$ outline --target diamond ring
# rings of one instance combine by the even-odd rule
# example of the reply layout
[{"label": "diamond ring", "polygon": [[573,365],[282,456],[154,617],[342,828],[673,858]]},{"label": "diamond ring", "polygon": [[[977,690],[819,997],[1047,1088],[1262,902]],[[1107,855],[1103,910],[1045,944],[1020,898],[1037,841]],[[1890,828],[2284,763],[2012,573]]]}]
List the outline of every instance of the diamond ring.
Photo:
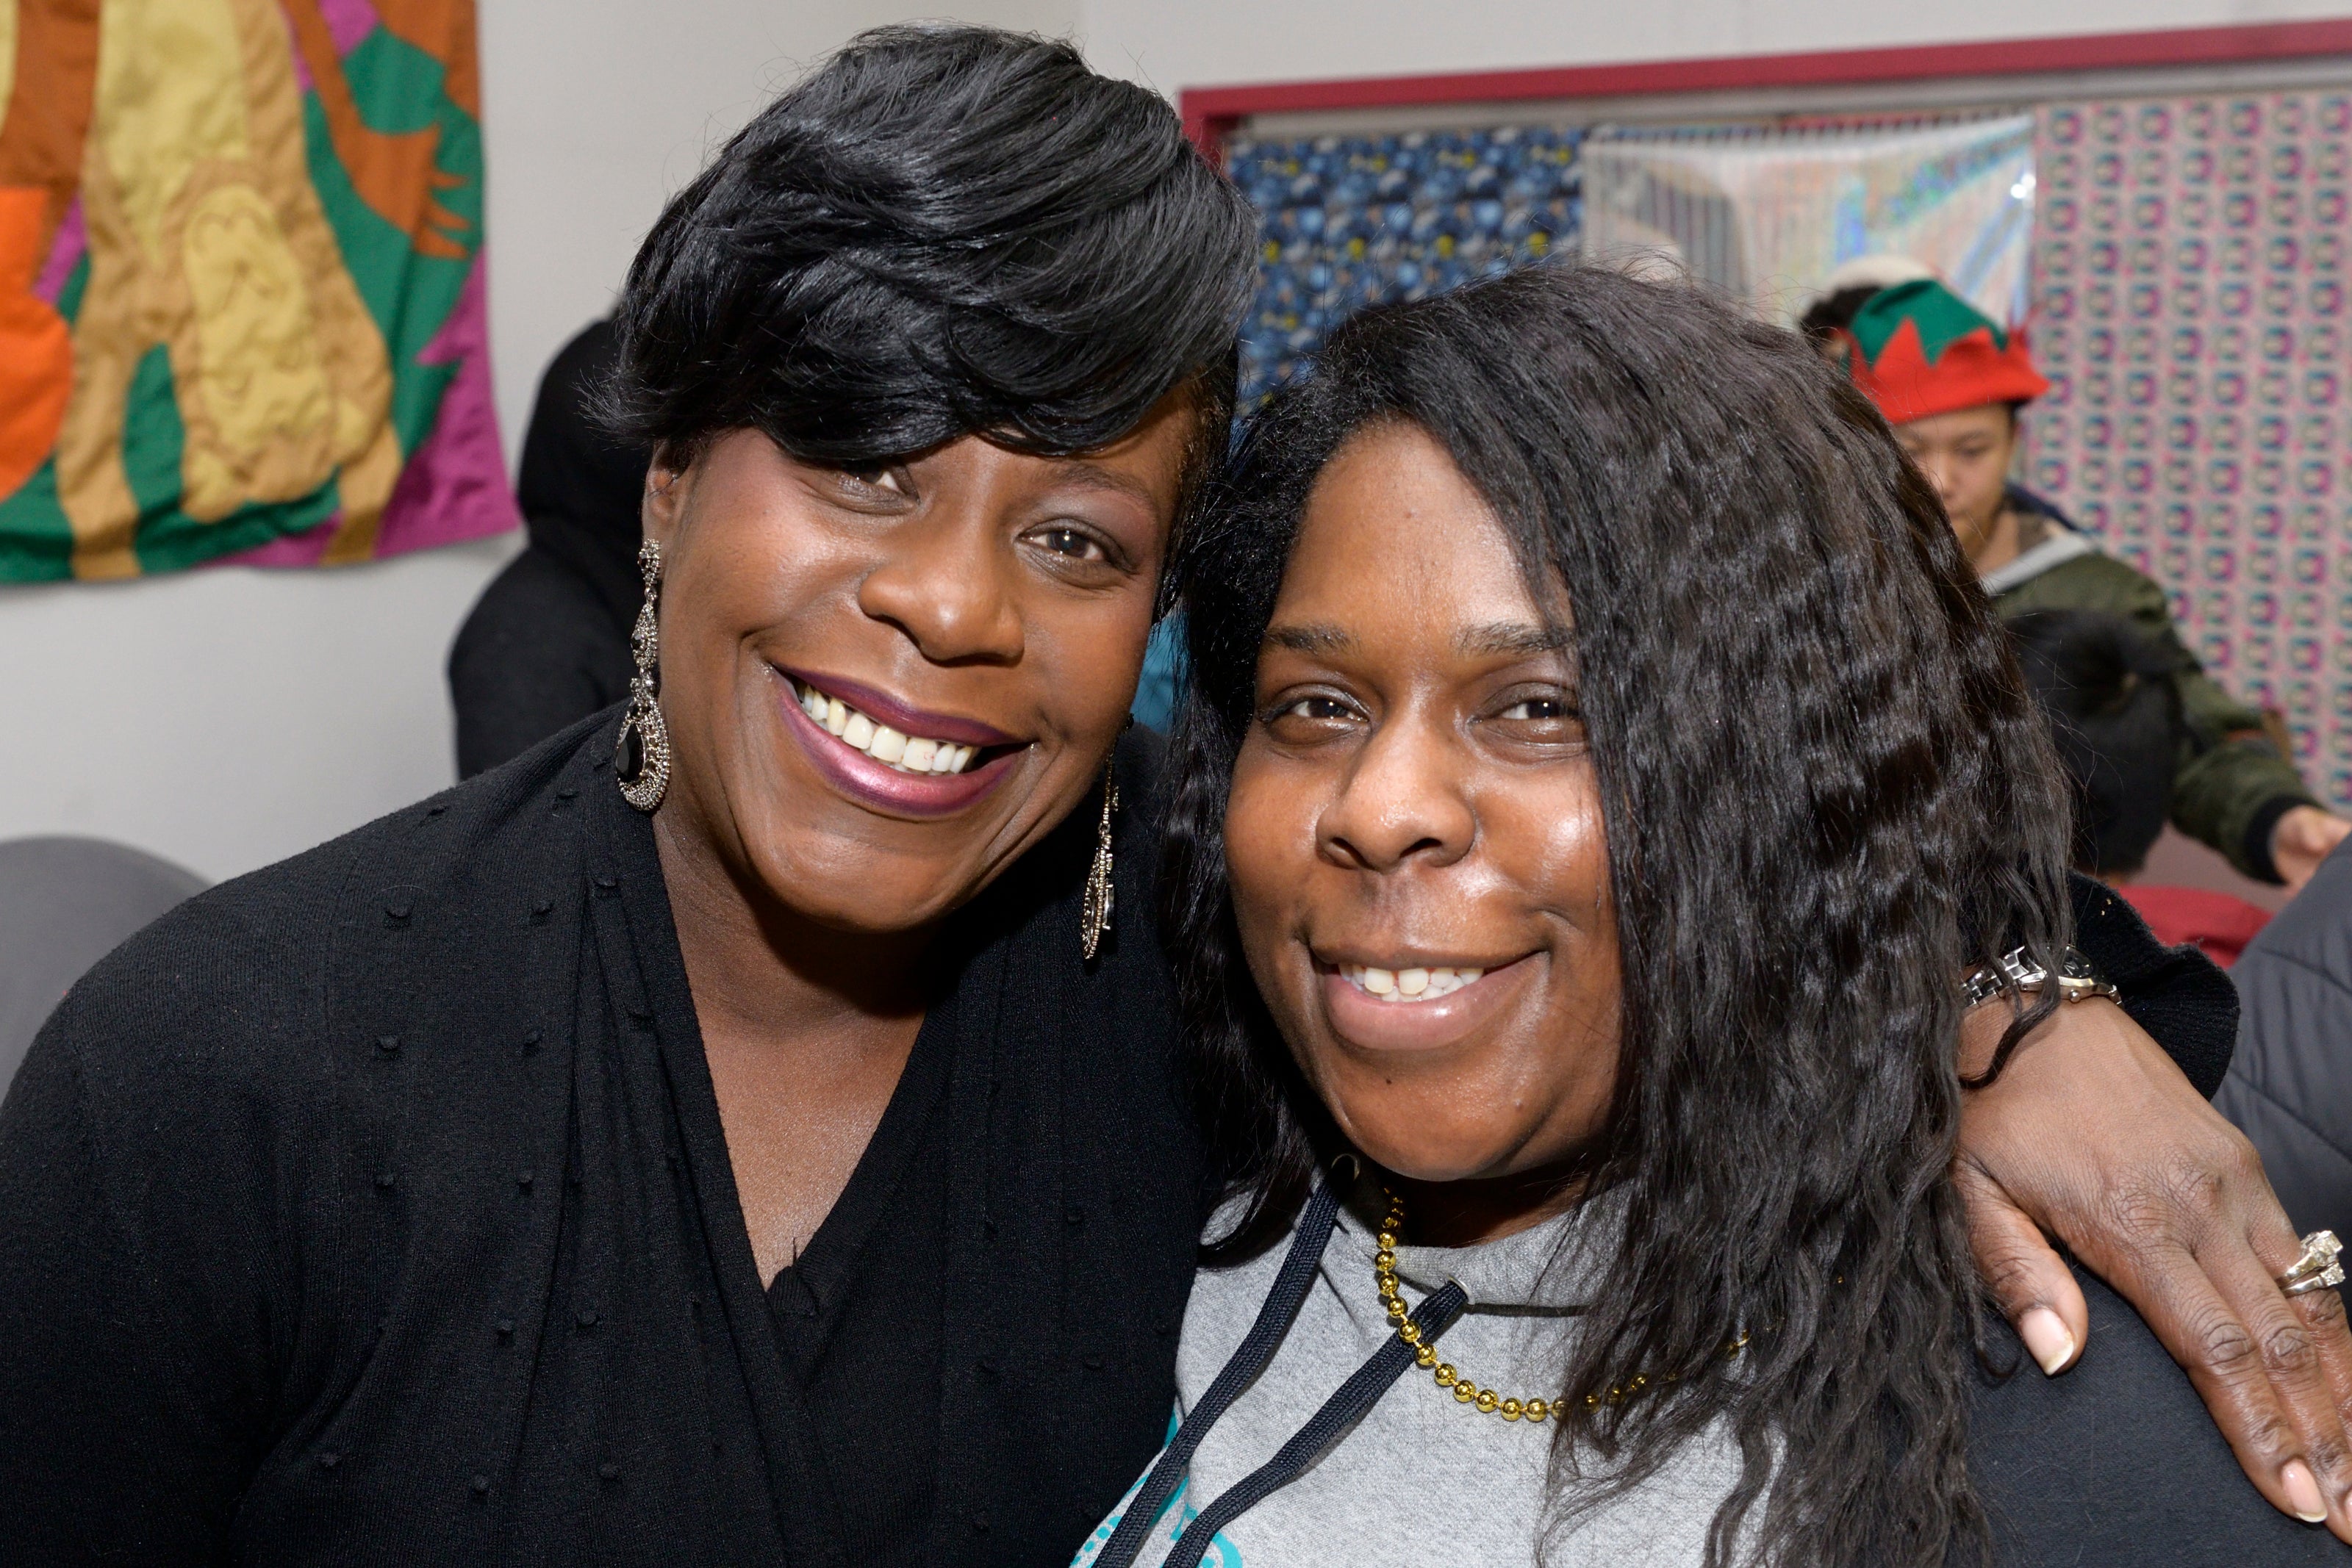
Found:
[{"label": "diamond ring", "polygon": [[2294,1296],[2326,1287],[2342,1286],[2347,1276],[2337,1258],[2343,1248],[2332,1230],[2322,1229],[2302,1237],[2303,1251],[2295,1262],[2277,1281],[2285,1295]]}]

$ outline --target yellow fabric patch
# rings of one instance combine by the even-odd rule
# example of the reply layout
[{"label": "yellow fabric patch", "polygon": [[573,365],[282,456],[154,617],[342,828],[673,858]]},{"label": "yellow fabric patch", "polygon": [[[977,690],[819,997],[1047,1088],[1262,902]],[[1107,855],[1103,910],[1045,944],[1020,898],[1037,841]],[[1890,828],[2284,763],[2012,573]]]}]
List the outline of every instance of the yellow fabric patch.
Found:
[{"label": "yellow fabric patch", "polygon": [[242,52],[236,17],[226,0],[108,0],[101,13],[95,121],[96,139],[118,184],[129,224],[152,257],[161,251],[165,212],[198,164],[210,159],[241,159],[248,155]]},{"label": "yellow fabric patch", "polygon": [[[322,370],[304,277],[268,203],[247,184],[216,187],[196,203],[184,222],[184,259],[195,317],[196,339],[205,373],[199,383],[220,443],[240,457],[257,455],[278,437],[299,442],[326,431],[334,418],[333,398]],[[287,497],[302,494],[320,481],[312,476]]]},{"label": "yellow fabric patch", "polygon": [[13,97],[11,89],[14,82],[17,49],[18,5],[12,2],[0,5],[0,135],[5,134],[9,99]]}]

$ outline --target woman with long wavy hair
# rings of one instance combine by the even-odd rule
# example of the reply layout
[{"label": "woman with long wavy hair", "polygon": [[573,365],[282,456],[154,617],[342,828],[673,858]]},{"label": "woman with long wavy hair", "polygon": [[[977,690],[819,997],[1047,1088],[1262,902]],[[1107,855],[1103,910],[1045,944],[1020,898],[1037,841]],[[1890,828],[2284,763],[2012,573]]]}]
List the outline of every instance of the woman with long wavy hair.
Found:
[{"label": "woman with long wavy hair", "polygon": [[1177,1435],[1081,1562],[1617,1563],[2273,1563],[2333,1557],[2326,1533],[2278,1516],[2239,1479],[2185,1377],[2122,1301],[2093,1284],[2095,1346],[2063,1380],[2015,1375],[2022,1347],[1983,1310],[1951,1174],[1968,1075],[1998,1076],[2061,988],[2025,979],[1972,1006],[1962,975],[2000,972],[1999,932],[2050,978],[2074,936],[2061,920],[2067,810],[2032,707],[1931,495],[1874,413],[1793,336],[1748,321],[1695,290],[1547,267],[1359,318],[1265,414],[1178,568],[1192,620],[1193,686],[1178,731],[1166,916],[1217,1146],[1238,1189],[1215,1224],[1180,1346]]}]

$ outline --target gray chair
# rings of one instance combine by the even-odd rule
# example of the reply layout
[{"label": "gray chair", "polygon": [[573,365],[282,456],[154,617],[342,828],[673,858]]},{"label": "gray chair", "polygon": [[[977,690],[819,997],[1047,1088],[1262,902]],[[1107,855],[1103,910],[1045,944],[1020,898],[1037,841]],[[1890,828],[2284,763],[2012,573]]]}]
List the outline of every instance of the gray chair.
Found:
[{"label": "gray chair", "polygon": [[39,836],[0,842],[0,1094],[4,1092],[34,1038],[69,987],[100,958],[155,918],[207,885],[202,877],[141,851],[100,839]]}]

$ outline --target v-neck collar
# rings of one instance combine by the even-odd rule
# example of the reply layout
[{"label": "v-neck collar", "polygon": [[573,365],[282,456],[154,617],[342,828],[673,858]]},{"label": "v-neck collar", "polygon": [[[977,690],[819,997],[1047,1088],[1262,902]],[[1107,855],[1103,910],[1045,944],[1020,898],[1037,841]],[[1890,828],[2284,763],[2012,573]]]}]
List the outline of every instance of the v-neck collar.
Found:
[{"label": "v-neck collar", "polygon": [[[675,1104],[679,1134],[721,1309],[740,1354],[739,1366],[765,1449],[775,1521],[795,1561],[850,1568],[840,1552],[839,1499],[830,1491],[805,1404],[787,1370],[743,1214],[649,817],[628,806],[614,788],[592,788],[589,829],[583,838],[593,884],[604,897],[592,900],[598,940],[621,1007],[650,1018]],[[820,1499],[835,1518],[814,1519],[808,1505]]]},{"label": "v-neck collar", "polygon": [[[1166,1404],[1105,1385],[1100,1407],[1047,1416],[1019,1396],[1013,1367],[1049,1364],[1062,1385],[1119,1377],[1172,1394],[1172,1348],[1199,1222],[1192,1174],[1174,1181],[1183,1217],[1164,1207],[1165,1171],[1133,1168],[1123,1140],[1164,1135],[1154,1154],[1195,1173],[1170,1048],[1154,1033],[1125,1050],[1121,1029],[1160,1030],[1168,1001],[1150,927],[1123,926],[1103,967],[1079,967],[1075,931],[1093,824],[1066,823],[951,918],[935,950],[936,1029],[947,1043],[935,1123],[946,1167],[947,1224],[937,1252],[941,1293],[937,1467],[926,1561],[979,1554],[997,1562],[1007,1532],[1030,1540],[1035,1518],[1065,1512],[1076,1534],[1098,1510],[1071,1506],[1062,1488],[1076,1479],[1067,1465],[1007,1490],[1006,1453],[1052,1447],[1066,1427],[1104,1434],[1158,1426]],[[712,1363],[756,1423],[775,1527],[794,1562],[847,1568],[849,1521],[866,1500],[828,1467],[816,1399],[792,1374],[745,1225],[650,821],[619,800],[605,762],[583,795],[583,853],[595,887],[587,902],[608,992],[635,1041],[654,1052],[673,1107],[682,1173],[716,1299],[712,1326],[732,1339],[731,1364]],[[1112,1279],[1147,1257],[1155,1264],[1134,1281]],[[1071,1092],[1086,1095],[1074,1131]],[[589,745],[609,753],[611,729]]]},{"label": "v-neck collar", "polygon": [[[781,1333],[793,1341],[793,1360],[803,1366],[831,1333],[863,1256],[926,1139],[930,1137],[954,1055],[956,1002],[952,991],[936,1002],[928,1012],[885,1110],[840,1195],[802,1252],[767,1284],[765,1292]],[[944,1166],[944,1157],[933,1149],[930,1155]]]}]

